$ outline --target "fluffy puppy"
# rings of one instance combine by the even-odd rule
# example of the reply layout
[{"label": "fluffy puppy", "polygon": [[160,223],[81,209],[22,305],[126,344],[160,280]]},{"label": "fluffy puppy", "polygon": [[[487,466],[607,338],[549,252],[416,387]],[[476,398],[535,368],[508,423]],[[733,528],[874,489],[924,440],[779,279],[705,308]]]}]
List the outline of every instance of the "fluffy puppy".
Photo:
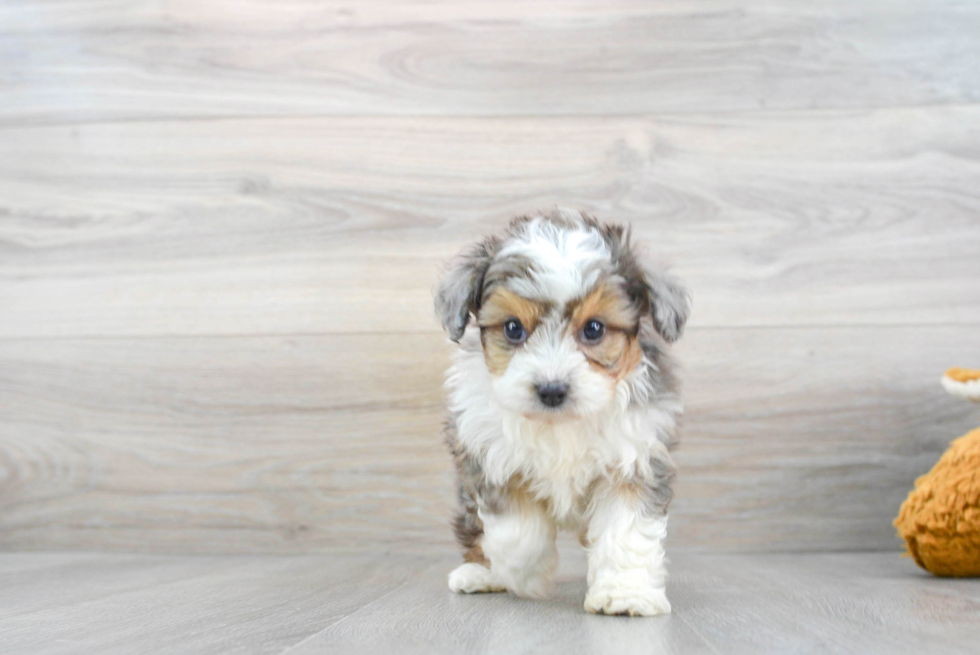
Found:
[{"label": "fluffy puppy", "polygon": [[454,258],[438,287],[434,305],[446,331],[459,346],[447,379],[449,417],[445,434],[458,471],[460,511],[453,525],[466,561],[449,575],[449,588],[460,594],[510,590],[519,595],[538,598],[545,596],[559,561],[555,540],[557,529],[575,530],[588,555],[587,612],[611,614],[652,615],[669,613],[663,546],[675,467],[669,453],[674,440],[675,419],[681,410],[666,344],[679,339],[689,312],[689,294],[674,277],[641,266],[631,246],[627,228],[603,224],[575,210],[558,209],[549,213],[514,219],[505,235],[490,237]]}]

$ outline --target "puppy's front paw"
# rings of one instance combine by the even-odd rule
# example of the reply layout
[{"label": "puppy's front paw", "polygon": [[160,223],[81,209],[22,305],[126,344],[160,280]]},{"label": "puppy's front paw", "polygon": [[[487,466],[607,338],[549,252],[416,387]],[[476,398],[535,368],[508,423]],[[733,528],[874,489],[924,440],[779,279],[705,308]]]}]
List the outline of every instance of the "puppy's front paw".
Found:
[{"label": "puppy's front paw", "polygon": [[671,606],[663,588],[641,587],[610,582],[597,581],[589,590],[585,598],[584,607],[589,613],[612,615],[653,616],[671,613]]},{"label": "puppy's front paw", "polygon": [[468,594],[477,593],[500,592],[506,591],[505,587],[496,580],[491,570],[482,565],[474,563],[464,563],[451,572],[448,579],[449,589],[456,593],[464,593]]}]

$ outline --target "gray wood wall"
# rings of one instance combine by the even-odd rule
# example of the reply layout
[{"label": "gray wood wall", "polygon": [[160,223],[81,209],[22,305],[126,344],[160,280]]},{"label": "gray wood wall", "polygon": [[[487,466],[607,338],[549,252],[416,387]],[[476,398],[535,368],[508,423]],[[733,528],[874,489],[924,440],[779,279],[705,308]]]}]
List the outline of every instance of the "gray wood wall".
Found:
[{"label": "gray wood wall", "polygon": [[695,291],[695,311],[678,353],[685,366],[686,413],[671,541],[676,547],[705,550],[898,549],[890,522],[915,477],[931,467],[947,442],[977,423],[977,409],[945,396],[937,380],[948,365],[980,365],[980,4],[948,1],[825,2],[710,0],[501,2],[268,0],[171,2],[7,0],[0,5],[0,547],[7,550],[76,549],[205,552],[452,549],[447,523],[452,480],[439,435],[442,373],[450,351],[432,314],[430,293],[440,263],[464,244],[519,213],[561,202],[633,224],[653,255],[670,263]]}]

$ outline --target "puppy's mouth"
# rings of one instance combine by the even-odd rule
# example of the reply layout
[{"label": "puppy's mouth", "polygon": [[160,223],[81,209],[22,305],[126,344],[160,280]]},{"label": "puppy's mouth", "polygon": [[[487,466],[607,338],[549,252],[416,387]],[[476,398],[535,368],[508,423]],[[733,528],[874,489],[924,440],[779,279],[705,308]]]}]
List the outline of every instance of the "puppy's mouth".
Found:
[{"label": "puppy's mouth", "polygon": [[543,406],[539,406],[530,411],[523,413],[524,418],[531,420],[547,423],[556,423],[567,422],[580,419],[582,417],[570,407],[554,408]]}]

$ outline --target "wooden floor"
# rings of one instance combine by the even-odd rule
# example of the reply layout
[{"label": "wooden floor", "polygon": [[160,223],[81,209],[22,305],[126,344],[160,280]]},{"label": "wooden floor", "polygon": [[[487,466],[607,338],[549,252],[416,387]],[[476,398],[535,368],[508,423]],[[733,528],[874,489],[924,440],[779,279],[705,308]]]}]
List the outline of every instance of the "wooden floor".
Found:
[{"label": "wooden floor", "polygon": [[571,655],[610,652],[620,654],[852,653],[856,655],[946,653],[975,653],[980,621],[980,580],[934,579],[895,553],[750,555],[673,554],[669,592],[675,612],[667,618],[597,617],[584,613],[584,560],[569,550],[551,599],[531,602],[508,595],[457,596],[447,591],[445,579],[457,558],[414,556],[151,556],[80,554],[11,554],[0,556],[0,648],[6,653],[127,655],[131,653],[412,654],[498,653],[504,655],[552,653]]}]

